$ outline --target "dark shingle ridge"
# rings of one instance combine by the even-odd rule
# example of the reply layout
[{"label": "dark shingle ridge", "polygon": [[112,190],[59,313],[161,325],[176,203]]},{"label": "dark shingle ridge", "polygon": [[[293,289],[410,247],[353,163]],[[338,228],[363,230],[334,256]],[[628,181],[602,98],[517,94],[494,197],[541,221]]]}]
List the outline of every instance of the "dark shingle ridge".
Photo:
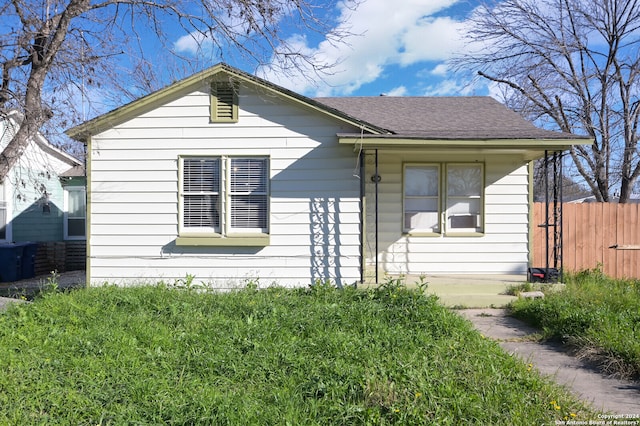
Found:
[{"label": "dark shingle ridge", "polygon": [[417,137],[428,139],[575,139],[584,137],[571,134],[540,129],[493,98],[486,96],[454,97],[406,97],[377,96],[373,97],[335,97],[313,98],[318,102],[343,112],[357,119],[382,127],[397,136]]}]

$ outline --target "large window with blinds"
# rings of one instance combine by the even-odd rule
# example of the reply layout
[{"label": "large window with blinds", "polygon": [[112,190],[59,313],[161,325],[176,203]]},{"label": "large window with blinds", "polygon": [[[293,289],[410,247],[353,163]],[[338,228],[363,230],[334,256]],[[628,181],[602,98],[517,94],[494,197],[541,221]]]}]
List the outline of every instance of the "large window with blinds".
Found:
[{"label": "large window with blinds", "polygon": [[205,234],[225,236],[236,234],[268,234],[269,175],[268,158],[264,157],[181,157],[181,182],[180,187],[181,209],[180,234]]}]

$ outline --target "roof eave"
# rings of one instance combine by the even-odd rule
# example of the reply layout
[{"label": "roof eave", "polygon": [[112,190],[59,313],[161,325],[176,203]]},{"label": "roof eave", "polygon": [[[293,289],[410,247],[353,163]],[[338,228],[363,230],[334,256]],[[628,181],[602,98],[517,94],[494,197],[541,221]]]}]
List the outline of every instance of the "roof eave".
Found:
[{"label": "roof eave", "polygon": [[379,137],[338,134],[339,144],[352,145],[358,149],[418,150],[428,152],[460,152],[464,151],[476,153],[491,153],[518,154],[529,161],[542,157],[546,151],[565,151],[576,145],[591,145],[594,140],[580,137],[570,138],[546,139],[524,138],[502,139],[451,139],[437,138],[431,139],[423,138]]},{"label": "roof eave", "polygon": [[340,144],[383,148],[387,147],[400,148],[404,147],[408,148],[419,147],[438,147],[442,146],[463,148],[466,147],[502,148],[509,147],[524,147],[539,148],[543,147],[549,150],[555,149],[562,150],[567,149],[575,145],[589,145],[593,144],[593,139],[589,138],[576,137],[572,138],[520,138],[516,137],[512,138],[479,138],[475,139],[465,138],[460,139],[450,138],[401,137],[395,137],[395,135],[369,135],[337,134]]}]

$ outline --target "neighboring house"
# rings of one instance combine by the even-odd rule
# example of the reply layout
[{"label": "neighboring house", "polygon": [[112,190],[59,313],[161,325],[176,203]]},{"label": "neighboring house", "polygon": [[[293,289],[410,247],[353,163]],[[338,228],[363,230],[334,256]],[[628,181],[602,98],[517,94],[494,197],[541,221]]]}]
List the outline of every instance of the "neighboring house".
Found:
[{"label": "neighboring house", "polygon": [[[0,184],[0,245],[15,242],[33,242],[42,243],[75,240],[84,241],[86,237],[85,218],[86,214],[85,199],[86,180],[82,162],[51,145],[41,134],[36,134],[32,139],[19,159]],[[0,118],[0,151],[5,148],[17,130],[21,115],[14,111]],[[47,261],[43,261],[46,270]]]},{"label": "neighboring house", "polygon": [[[567,199],[567,197],[564,198],[564,201],[568,203],[594,203],[598,202],[595,197],[596,196],[591,195],[586,197],[580,197],[572,199]],[[631,193],[627,202],[627,203],[632,204],[640,204],[640,194],[636,193]],[[620,198],[615,195],[610,202],[613,203],[618,203]]]},{"label": "neighboring house", "polygon": [[591,144],[591,139],[539,129],[490,97],[425,98],[411,97],[308,98],[223,64],[218,65],[69,130],[67,134],[88,145],[89,213],[88,282],[126,284],[185,279],[187,275],[219,287],[230,287],[254,278],[263,284],[308,285],[319,279],[351,284],[383,274],[526,274],[531,258],[532,161],[551,151],[564,150],[574,144]]}]

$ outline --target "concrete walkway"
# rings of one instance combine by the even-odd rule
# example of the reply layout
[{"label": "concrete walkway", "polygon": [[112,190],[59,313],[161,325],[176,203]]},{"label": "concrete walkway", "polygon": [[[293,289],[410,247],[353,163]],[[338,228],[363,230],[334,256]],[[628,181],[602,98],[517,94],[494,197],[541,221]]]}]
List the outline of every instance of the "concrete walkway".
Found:
[{"label": "concrete walkway", "polygon": [[[596,409],[622,417],[613,417],[608,420],[627,421],[631,422],[618,424],[640,425],[640,383],[624,381],[606,377],[586,366],[580,361],[564,352],[560,346],[551,344],[543,344],[527,340],[527,336],[538,332],[521,321],[508,316],[506,309],[484,309],[462,309],[455,311],[472,322],[475,328],[487,337],[496,340],[507,353],[517,356],[534,366],[540,373],[551,377],[560,384],[564,385],[580,399],[591,404]],[[575,419],[598,422],[604,419]]]},{"label": "concrete walkway", "polygon": [[[540,373],[551,377],[560,384],[565,386],[579,398],[589,403],[596,409],[622,416],[639,416],[635,418],[609,418],[610,421],[628,421],[633,425],[640,426],[640,383],[620,380],[610,378],[590,368],[576,358],[568,354],[559,345],[543,344],[527,340],[527,336],[539,331],[530,327],[525,323],[507,315],[507,310],[503,308],[517,297],[505,294],[510,287],[525,283],[526,277],[517,275],[505,276],[475,275],[443,276],[431,275],[424,278],[428,283],[428,292],[438,296],[443,305],[453,308],[461,315],[470,320],[476,329],[484,335],[497,341],[506,352],[519,357],[528,363],[532,363]],[[418,282],[417,277],[410,276],[405,279],[407,283]],[[606,419],[587,419],[597,423]]]}]

